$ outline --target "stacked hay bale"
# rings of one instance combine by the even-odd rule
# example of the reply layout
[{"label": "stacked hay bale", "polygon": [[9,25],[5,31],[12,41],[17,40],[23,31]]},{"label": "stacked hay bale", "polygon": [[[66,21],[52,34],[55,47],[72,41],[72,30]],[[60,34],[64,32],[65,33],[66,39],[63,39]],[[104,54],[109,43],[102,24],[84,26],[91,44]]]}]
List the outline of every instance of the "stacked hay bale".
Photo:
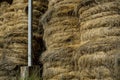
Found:
[{"label": "stacked hay bale", "polygon": [[[0,62],[0,80],[16,80],[16,77],[18,69],[17,65],[26,65],[27,63],[27,22],[28,20],[26,12],[25,14],[25,9],[27,5],[27,4],[26,0],[13,0],[13,1],[10,6],[4,9],[6,9],[2,15],[0,16],[2,19],[2,26],[0,28],[1,37],[0,39],[3,39],[1,43],[2,43],[3,50],[2,51],[2,60]],[[9,0],[7,3],[9,4]]]},{"label": "stacked hay bale", "polygon": [[39,20],[43,14],[44,14],[47,9],[47,6],[48,2],[44,0],[33,0],[33,24],[32,22],[33,30],[33,44],[34,42],[33,47],[33,53],[34,51],[33,60],[34,65],[35,64],[39,64],[39,57],[41,53],[45,50],[44,42],[43,41],[43,31],[44,33],[43,27]]},{"label": "stacked hay bale", "polygon": [[47,51],[43,53],[42,56],[41,60],[43,61],[43,79],[46,80],[72,80],[79,79],[75,76],[77,75],[74,71],[73,69],[74,65],[72,58],[72,57],[74,54],[76,48],[79,42],[80,37],[79,34],[79,29],[76,25],[78,22],[78,18],[74,16],[74,8],[78,2],[80,0],[49,0],[48,9],[47,11],[42,18],[42,20],[44,28],[44,37],[43,37],[46,43],[45,42]]},{"label": "stacked hay bale", "polygon": [[4,44],[5,44],[4,46],[4,50],[3,54],[5,54],[5,58],[6,60],[16,64],[22,65],[26,65],[27,61],[26,59],[27,57],[27,22],[28,20],[26,12],[25,14],[25,9],[27,6],[27,2],[24,2],[24,0],[18,1],[20,0],[16,1],[18,0],[14,0],[12,5],[7,9],[3,16],[5,18],[4,23],[5,29],[4,33],[7,35],[4,35],[4,41],[5,39]]},{"label": "stacked hay bale", "polygon": [[80,76],[80,80],[89,80],[93,79],[102,80],[117,80],[117,77],[115,73],[115,55],[120,54],[119,52],[120,46],[120,27],[119,29],[120,23],[120,12],[119,14],[120,6],[120,1],[118,0],[81,0],[77,8],[76,9],[76,13],[78,14],[80,22],[80,29],[81,39],[80,39],[82,44],[77,50],[76,55],[76,59]]},{"label": "stacked hay bale", "polygon": [[[4,16],[3,16],[6,11],[9,6],[10,8],[10,6],[9,2],[7,2],[3,0],[3,1],[0,2],[0,80],[7,80],[11,79],[7,77],[12,77],[10,78],[14,79],[13,74],[14,76],[14,69],[12,72],[9,68],[9,67],[13,68],[9,65],[10,66],[4,66],[8,64],[3,64],[4,54],[3,55],[4,45],[4,40],[5,32],[4,34],[5,30],[5,26],[4,21],[5,20]],[[9,70],[6,70],[7,69]]]}]

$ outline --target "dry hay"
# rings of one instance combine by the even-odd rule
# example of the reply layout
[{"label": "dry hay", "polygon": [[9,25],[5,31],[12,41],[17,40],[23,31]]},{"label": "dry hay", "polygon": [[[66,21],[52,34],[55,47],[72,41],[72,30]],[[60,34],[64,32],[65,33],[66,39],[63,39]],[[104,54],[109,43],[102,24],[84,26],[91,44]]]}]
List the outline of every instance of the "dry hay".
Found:
[{"label": "dry hay", "polygon": [[[59,18],[65,16],[63,17],[70,16],[68,17],[74,16],[74,8],[76,3],[77,5],[78,0],[70,1],[72,0],[64,0],[60,1],[61,0],[57,1],[60,3],[55,3],[53,7],[52,5],[50,8],[49,7],[47,11],[43,16],[41,20],[44,26],[47,22],[51,21],[52,18],[58,17]],[[49,1],[50,4],[52,1]],[[53,0],[56,1],[58,0]]]},{"label": "dry hay", "polygon": [[[50,26],[48,22],[48,26],[44,26],[44,39],[46,43],[46,45],[47,47],[52,49],[53,47],[56,48],[58,47],[56,46],[60,47],[64,46],[65,47],[69,46],[70,44],[70,47],[73,43],[73,45],[79,43],[79,39],[80,39],[79,35],[75,35],[78,34],[79,34],[79,30],[77,26],[76,28],[76,24],[78,20],[76,19],[78,18],[70,17],[62,17],[58,19],[63,21],[57,22],[55,22],[52,24]],[[53,19],[55,18],[51,19],[51,20],[55,20]]]},{"label": "dry hay", "polygon": [[81,41],[87,41],[91,40],[95,38],[100,38],[101,36],[101,38],[105,37],[118,36],[120,35],[120,29],[115,26],[115,27],[112,28],[108,27],[103,27],[90,29],[81,31],[81,34],[84,34],[82,35],[81,36]]},{"label": "dry hay", "polygon": [[[57,3],[57,6],[56,3],[53,7],[49,8],[48,8],[47,12],[43,16],[41,20],[44,26],[44,41],[45,39],[47,49],[57,48],[62,47],[72,46],[72,44],[77,44],[79,41],[80,37],[77,35],[74,34],[79,34],[79,29],[80,28],[76,27],[76,25],[78,22],[78,17],[77,19],[74,15],[74,11],[73,13],[74,9],[76,0],[74,1],[65,1]],[[71,4],[68,4],[69,3]]]},{"label": "dry hay", "polygon": [[0,67],[1,65],[0,70],[0,80],[17,80],[18,74],[18,70],[19,72],[18,68],[19,67],[15,65],[8,62],[6,63],[7,62],[1,64],[0,62]]},{"label": "dry hay", "polygon": [[67,4],[65,3],[69,4],[74,3],[75,6],[77,2],[78,4],[79,0],[73,0],[75,1],[71,0],[49,0],[48,8],[50,8],[54,6],[57,6],[59,4]]},{"label": "dry hay", "polygon": [[119,49],[112,49],[114,50],[105,51],[107,52],[101,51],[94,51],[93,53],[89,54],[85,53],[87,54],[82,55],[78,52],[80,51],[76,52],[78,54],[74,55],[76,56],[75,59],[77,60],[75,60],[76,62],[74,63],[77,63],[77,67],[76,67],[78,71],[80,74],[80,80],[88,79],[86,80],[92,79],[96,79],[109,80],[107,79],[113,80],[117,80],[115,79],[119,76],[117,76],[115,70],[116,68],[115,63],[116,55],[119,54]]},{"label": "dry hay", "polygon": [[[117,48],[119,46],[116,42],[120,42],[119,41],[119,25],[120,21],[119,18],[120,20],[119,10],[120,2],[117,0],[114,1],[110,0],[101,0],[99,3],[94,6],[90,7],[86,10],[83,10],[85,11],[79,13],[80,17],[80,25],[81,39],[81,43],[83,43],[85,45],[92,45],[95,43],[93,42],[98,42],[96,45],[97,46],[102,43],[101,42],[102,40],[105,41],[107,44],[108,43],[112,46],[116,45],[117,47],[110,47],[113,48]],[[95,0],[84,0],[82,3],[81,1],[79,5],[82,5],[79,10],[79,11],[83,8],[96,2],[93,1]],[[110,43],[111,40],[112,41],[114,41],[115,39],[116,41],[115,44]],[[99,40],[101,40],[100,43],[99,43]],[[89,42],[91,43],[93,44],[89,44]],[[103,48],[106,46],[101,47]],[[90,47],[89,51],[91,49]],[[97,47],[96,51],[98,49]],[[106,42],[106,41],[107,41],[109,42]],[[109,41],[108,40],[110,40],[110,41]]]},{"label": "dry hay", "polygon": [[[115,1],[111,0],[81,0],[77,6],[76,5],[75,11],[77,15],[81,15],[80,14],[85,12],[90,13],[93,13],[98,12],[96,11],[100,9],[104,11],[105,10],[105,11],[110,10],[109,6],[110,8],[110,5],[112,10],[113,8],[111,7],[116,7],[117,8],[115,5],[120,2],[118,1],[120,0],[113,0]],[[104,5],[105,8],[103,8]],[[94,9],[95,12],[93,12]],[[106,8],[106,10],[104,9]],[[89,11],[90,11],[91,12],[89,12]],[[87,16],[87,15],[86,14],[86,16]]]},{"label": "dry hay", "polygon": [[80,76],[80,80],[100,80],[98,79],[103,80],[116,80],[111,77],[111,73],[106,67],[102,66],[99,67],[89,68],[88,69],[84,68],[81,72],[79,78]]},{"label": "dry hay", "polygon": [[3,1],[1,2],[0,3],[0,16],[5,12],[8,7],[10,7],[10,4],[7,3],[9,2]]},{"label": "dry hay", "polygon": [[74,56],[74,53],[75,49],[70,47],[66,48],[63,48],[59,49],[61,48],[54,50],[49,50],[51,51],[47,50],[44,54],[43,52],[41,59],[44,65],[42,66],[44,67],[43,72],[43,78],[46,80],[55,79],[59,80],[63,79],[67,80],[77,78],[75,73],[73,69],[74,65],[73,61],[72,56]]},{"label": "dry hay", "polygon": [[74,16],[74,9],[76,1],[79,1],[77,0],[73,1],[69,0],[64,0],[58,1],[56,0],[55,2],[50,0],[49,3],[47,12],[44,14],[41,20],[44,28],[44,37],[43,37],[45,41],[46,45],[46,52],[43,53],[41,57],[43,64],[43,79],[46,80],[77,80],[75,79],[79,80],[78,77],[79,73],[78,76],[74,70],[73,71],[74,65],[72,57],[74,54],[74,53],[76,46],[79,42],[80,36],[75,34],[79,34],[79,29],[76,25],[78,22],[78,18]]},{"label": "dry hay", "polygon": [[116,80],[115,67],[115,55],[118,54],[120,47],[120,40],[119,33],[120,35],[119,24],[120,20],[119,22],[120,17],[119,12],[119,8],[120,4],[119,0],[113,0],[115,1],[109,0],[103,0],[99,1],[95,0],[83,0],[85,1],[80,1],[80,2],[75,11],[77,12],[75,13],[79,16],[80,26],[80,30],[81,36],[80,34],[81,40],[80,38],[81,43],[80,47],[76,50],[76,54],[74,57],[75,63],[77,66],[76,68],[80,71],[78,71],[80,74],[80,80],[89,80],[93,79],[110,80]]},{"label": "dry hay", "polygon": [[[24,66],[27,62],[26,63],[27,56],[27,15],[25,13],[21,12],[20,13],[18,9],[18,12],[16,12],[12,11],[14,12],[14,16],[10,15],[11,14],[5,15],[5,18],[7,18],[7,16],[11,16],[10,18],[10,22],[6,21],[3,23],[7,23],[5,25],[6,27],[4,32],[6,35],[4,37],[5,41],[3,42],[5,43],[4,50],[5,57],[6,59],[11,61],[12,62],[21,65],[19,64],[23,65],[24,63]],[[19,17],[25,17],[26,17],[26,21],[25,18],[24,19],[23,21],[23,19],[19,19]],[[23,55],[23,60],[19,59],[20,57],[21,59]],[[18,13],[18,15],[15,14]],[[14,57],[13,55],[14,53]],[[8,12],[9,14],[9,11]]]},{"label": "dry hay", "polygon": [[14,3],[8,6],[10,7],[6,7],[5,11],[0,16],[2,22],[0,23],[2,23],[0,27],[0,44],[1,44],[0,48],[1,52],[0,54],[2,54],[0,60],[0,80],[2,79],[3,80],[16,80],[16,76],[18,72],[17,73],[18,68],[16,68],[16,65],[26,65],[27,63],[27,59],[26,61],[27,57],[27,16],[24,9],[25,9],[25,8],[27,4],[28,3],[18,3],[21,1],[19,1],[15,3],[15,1],[16,1],[18,0],[14,0],[13,2]]}]

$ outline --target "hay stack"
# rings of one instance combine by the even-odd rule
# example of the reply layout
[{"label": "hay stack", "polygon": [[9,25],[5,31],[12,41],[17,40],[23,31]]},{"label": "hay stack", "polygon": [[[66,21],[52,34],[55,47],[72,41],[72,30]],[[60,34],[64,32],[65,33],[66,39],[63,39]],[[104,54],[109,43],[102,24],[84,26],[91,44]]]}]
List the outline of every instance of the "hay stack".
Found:
[{"label": "hay stack", "polygon": [[35,64],[39,64],[39,57],[41,53],[45,50],[45,46],[43,40],[43,31],[44,33],[43,27],[39,20],[40,17],[41,19],[41,17],[45,12],[47,10],[47,6],[48,2],[43,0],[33,0],[33,21],[32,25],[33,29],[33,53],[34,51],[33,60],[34,65]]},{"label": "hay stack", "polygon": [[80,80],[89,80],[93,79],[110,80],[116,80],[117,78],[117,77],[114,71],[115,71],[115,55],[118,54],[120,47],[120,28],[119,30],[120,22],[120,16],[119,14],[120,4],[119,0],[83,0],[82,2],[81,0],[75,11],[79,17],[80,25],[81,38],[80,40],[82,44],[77,50],[75,60],[76,58],[76,63],[77,63],[80,74]]},{"label": "hay stack", "polygon": [[[2,50],[0,54],[2,54],[2,59],[0,61],[0,80],[16,80],[16,77],[18,69],[17,65],[26,65],[27,63],[27,18],[28,20],[27,15],[25,12],[25,9],[27,5],[27,2],[24,2],[24,0],[12,0],[14,1],[10,4],[8,0],[8,2],[4,2],[2,3],[7,3],[8,7],[6,5],[4,8],[0,7],[3,11],[2,15],[0,15],[0,17],[2,21],[2,22],[0,21],[1,22],[0,25],[3,25],[1,26],[0,27],[0,34],[1,32],[0,37],[1,35],[0,39],[1,49]],[[1,5],[5,5],[3,4],[1,3]]]},{"label": "hay stack", "polygon": [[[75,4],[74,6],[75,2],[74,4],[75,1],[72,2],[71,0],[71,4],[68,4],[69,2],[69,0],[67,4],[67,2],[66,0],[64,1],[62,1],[57,4],[57,2],[52,8],[48,9],[48,10],[44,16],[43,16],[42,20],[44,24],[44,39],[46,43],[46,47],[49,49],[55,48],[59,48],[64,46],[65,47],[71,46],[75,44],[78,44],[79,42],[79,35],[75,35],[75,34],[79,34],[79,29],[76,25],[78,21],[78,20],[74,15],[74,8]],[[64,3],[65,1],[66,3]],[[47,25],[46,23],[47,21]]]},{"label": "hay stack", "polygon": [[[72,57],[74,54],[76,47],[78,44],[80,40],[79,31],[79,27],[76,26],[77,22],[78,24],[78,19],[74,14],[74,10],[75,4],[80,0],[58,0],[50,0],[49,3],[47,12],[43,15],[42,19],[41,19],[43,24],[44,30],[44,35],[43,39],[45,40],[47,50],[42,54],[41,59],[43,63],[43,79],[46,80],[77,80],[75,79],[79,80],[78,79],[77,75],[78,76],[76,72],[74,72],[73,68],[74,64],[72,58]],[[54,2],[51,1],[55,1],[55,5]],[[51,5],[52,4],[54,5]]]},{"label": "hay stack", "polygon": [[71,58],[74,54],[74,50],[75,52],[74,48],[70,48],[71,47],[67,48],[62,49],[64,48],[57,49],[55,50],[56,49],[49,51],[49,50],[42,54],[44,54],[42,57],[44,65],[43,66],[43,79],[46,80],[61,80],[63,79],[68,80],[75,79],[77,78],[76,74],[77,76],[76,71],[75,73],[73,69],[74,67],[73,59]]},{"label": "hay stack", "polygon": [[5,31],[4,31],[6,35],[4,37],[4,41],[5,39],[4,44],[5,42],[4,49],[4,53],[2,54],[5,54],[5,58],[9,61],[13,63],[15,63],[19,65],[25,65],[27,62],[26,58],[27,60],[27,20],[28,22],[27,18],[27,14],[25,12],[25,8],[27,7],[27,3],[24,3],[24,0],[21,0],[21,2],[18,1],[17,3],[16,0],[15,1],[15,3],[13,0],[13,3],[7,10],[4,14],[3,16],[6,20],[4,21]]}]

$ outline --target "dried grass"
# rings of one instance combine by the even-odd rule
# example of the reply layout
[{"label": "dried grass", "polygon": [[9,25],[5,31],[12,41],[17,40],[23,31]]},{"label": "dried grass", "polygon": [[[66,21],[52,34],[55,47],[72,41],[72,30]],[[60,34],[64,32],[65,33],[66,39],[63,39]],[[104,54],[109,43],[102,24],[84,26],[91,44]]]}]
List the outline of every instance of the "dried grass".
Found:
[{"label": "dried grass", "polygon": [[[110,27],[119,26],[119,19],[120,15],[116,14],[118,15],[113,15],[99,18],[91,20],[81,23],[81,30],[89,29],[96,28],[103,26],[105,27],[110,26]],[[96,23],[93,23],[94,22]]]},{"label": "dried grass", "polygon": [[43,78],[46,79],[57,79],[59,80],[64,78],[65,79],[71,79],[75,77],[75,74],[72,74],[73,70],[73,68],[74,64],[72,63],[73,61],[71,58],[74,54],[75,49],[73,48],[67,47],[69,48],[63,48],[59,49],[61,48],[54,50],[50,51],[48,50],[43,54],[41,58],[44,64],[44,69],[42,70],[44,70],[43,74]]},{"label": "dried grass", "polygon": [[[2,22],[2,26],[0,26],[0,44],[3,46],[0,46],[0,51],[1,49],[0,56],[1,54],[0,61],[0,80],[2,79],[3,80],[16,80],[16,76],[18,72],[17,73],[18,68],[15,66],[20,65],[26,65],[27,63],[27,59],[26,61],[27,57],[27,16],[25,12],[24,13],[24,9],[27,5],[27,3],[24,3],[23,0],[19,1],[21,0],[15,0],[12,2],[14,3],[8,6],[10,7],[5,7],[3,8],[4,11],[2,15],[0,15],[1,20]],[[0,9],[2,8],[1,6]],[[20,17],[25,17],[23,18]],[[5,8],[5,11],[4,9]]]},{"label": "dried grass", "polygon": [[118,28],[116,27],[118,26],[116,26],[112,28],[108,27],[103,27],[90,29],[81,31],[81,35],[82,33],[81,38],[82,43],[83,41],[87,41],[97,38],[101,38],[114,36],[112,37],[116,36],[119,36],[120,34],[120,29]]},{"label": "dried grass", "polygon": [[119,7],[118,7],[120,4],[120,3],[116,2],[108,2],[110,3],[105,3],[100,5],[94,6],[96,7],[89,8],[89,9],[84,11],[83,13],[82,11],[81,17],[84,18],[91,16],[91,15],[103,12],[112,11],[118,11],[119,9]]},{"label": "dried grass", "polygon": [[[77,20],[78,22],[77,18],[70,17],[66,17],[64,18],[58,18],[61,19],[59,20],[64,19],[63,21],[52,23],[54,24],[49,25],[49,24],[48,22],[49,27],[45,26],[47,27],[44,26],[44,39],[46,42],[46,46],[49,46],[47,47],[52,49],[54,47],[55,48],[62,46],[60,47],[65,46],[63,47],[68,46],[73,44],[77,44],[79,41],[80,37],[75,34],[79,34],[79,30],[76,26]],[[53,20],[52,18],[51,20]],[[53,39],[54,37],[54,41]],[[54,46],[55,45],[57,46]]]},{"label": "dried grass", "polygon": [[120,17],[119,12],[119,8],[120,4],[119,0],[98,0],[83,0],[85,1],[80,1],[80,2],[76,8],[75,10],[77,15],[79,16],[80,26],[80,31],[81,35],[80,36],[80,40],[81,44],[80,44],[78,49],[76,49],[76,55],[73,57],[76,65],[76,67],[74,67],[80,74],[80,80],[89,80],[93,79],[110,80],[115,80],[117,79],[115,71],[115,58],[116,54],[118,54],[120,47],[119,26],[119,21]]}]

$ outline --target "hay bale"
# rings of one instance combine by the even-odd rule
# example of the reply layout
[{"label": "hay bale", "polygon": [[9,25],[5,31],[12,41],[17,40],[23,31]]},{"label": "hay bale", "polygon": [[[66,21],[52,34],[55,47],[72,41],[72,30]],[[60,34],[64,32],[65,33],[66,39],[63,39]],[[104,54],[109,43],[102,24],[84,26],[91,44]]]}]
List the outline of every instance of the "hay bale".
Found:
[{"label": "hay bale", "polygon": [[[47,50],[44,54],[43,53],[41,59],[44,65],[42,66],[44,67],[43,72],[43,77],[45,80],[50,79],[56,79],[60,80],[64,78],[65,79],[71,79],[75,78],[76,75],[71,73],[75,72],[74,71],[73,69],[74,65],[72,57],[74,54],[75,49],[70,47],[66,48],[63,48],[59,49],[61,48],[54,50],[50,50],[52,51]],[[49,70],[49,74],[48,72]]]},{"label": "hay bale", "polygon": [[85,68],[81,71],[80,76],[80,80],[93,80],[95,79],[98,80],[96,79],[100,80],[98,79],[105,80],[115,80],[111,77],[111,73],[106,67],[102,66],[99,66],[101,67],[89,68],[87,69]]},{"label": "hay bale", "polygon": [[60,47],[65,46],[63,47],[68,46],[72,46],[73,43],[73,45],[79,43],[79,38],[80,40],[79,35],[75,35],[78,34],[79,34],[79,30],[77,26],[76,28],[77,18],[72,17],[72,20],[70,16],[70,19],[69,17],[65,17],[65,18],[62,17],[58,19],[61,19],[59,20],[64,19],[63,21],[59,22],[54,22],[56,23],[49,25],[48,23],[49,27],[45,26],[47,27],[44,26],[44,35],[43,39],[45,40],[46,44],[47,47],[52,49],[53,47],[56,48],[58,47],[56,46]]},{"label": "hay bale", "polygon": [[[43,64],[43,79],[48,80],[59,80],[63,79],[68,80],[75,80],[75,79],[79,80],[78,75],[76,75],[74,70],[73,69],[74,64],[73,61],[72,57],[74,54],[75,49],[77,44],[79,43],[80,37],[81,36],[75,34],[79,34],[79,28],[75,25],[78,23],[78,19],[74,14],[74,10],[75,4],[76,4],[78,0],[73,1],[71,0],[50,0],[48,5],[48,9],[46,13],[45,13],[41,19],[43,25],[44,31],[44,35],[43,39],[45,40],[46,48],[47,49],[45,53],[43,53],[41,57]],[[49,74],[48,72],[49,70]]]},{"label": "hay bale", "polygon": [[[26,59],[25,61],[25,56],[27,60],[27,17],[26,20],[19,20],[19,16],[26,17],[26,16],[25,12],[24,15],[21,11],[21,13],[18,13],[18,15],[14,14],[14,16],[12,16],[10,15],[13,20],[10,20],[12,21],[8,23],[7,21],[3,22],[6,23],[6,28],[4,32],[5,32],[6,36],[4,36],[5,42],[4,40],[5,44],[4,49],[4,54],[6,54],[6,56],[5,56],[8,61],[9,59],[12,63],[12,60],[14,64],[15,61],[16,64],[23,65],[27,64]],[[22,60],[18,58],[22,58],[22,55],[23,57],[24,55],[23,60]],[[15,22],[14,19],[15,19],[17,18],[17,19]],[[25,64],[20,64],[23,63]],[[11,52],[10,50],[11,48]],[[16,58],[16,62],[15,60]],[[13,59],[12,58],[13,56]]]},{"label": "hay bale", "polygon": [[80,72],[80,80],[89,80],[93,79],[110,80],[116,80],[117,78],[115,72],[115,56],[117,53],[115,52],[119,51],[120,47],[119,41],[120,43],[119,30],[119,18],[120,20],[119,9],[120,4],[119,0],[113,0],[115,1],[109,0],[84,0],[79,3],[75,10],[77,15],[79,16],[80,26],[80,38],[81,44],[78,46],[80,46],[76,51],[76,55],[74,56],[75,62],[77,66],[78,72]]},{"label": "hay bale", "polygon": [[[6,4],[9,4],[9,7],[5,6],[7,7],[1,7],[0,5],[0,9],[3,9],[3,11],[2,15],[0,15],[2,26],[0,26],[0,42],[1,46],[0,47],[1,51],[0,56],[1,54],[0,61],[0,80],[2,79],[3,80],[16,80],[16,77],[18,73],[18,67],[15,66],[20,65],[26,65],[27,63],[27,59],[26,61],[27,57],[27,16],[24,9],[25,9],[25,8],[27,4],[27,3],[22,2],[25,0],[18,1],[20,0],[13,0],[13,3],[10,4],[9,2]],[[0,4],[2,4],[1,2]]]},{"label": "hay bale", "polygon": [[[79,36],[74,36],[74,34],[79,34],[79,28],[76,27],[76,25],[78,21],[79,20],[75,17],[74,16],[73,12],[75,4],[73,0],[73,3],[72,1],[70,5],[68,4],[69,2],[67,4],[67,0],[66,3],[62,4],[57,4],[60,6],[55,6],[52,8],[48,9],[48,10],[42,18],[42,20],[44,27],[44,39],[46,43],[46,47],[53,49],[51,48],[57,48],[58,45],[58,48],[64,46],[66,46],[78,43],[77,40],[79,39]],[[68,44],[67,45],[64,43],[68,42]],[[54,41],[53,39],[54,37]],[[75,39],[76,41],[74,41]],[[59,37],[56,37],[57,36]]]}]

